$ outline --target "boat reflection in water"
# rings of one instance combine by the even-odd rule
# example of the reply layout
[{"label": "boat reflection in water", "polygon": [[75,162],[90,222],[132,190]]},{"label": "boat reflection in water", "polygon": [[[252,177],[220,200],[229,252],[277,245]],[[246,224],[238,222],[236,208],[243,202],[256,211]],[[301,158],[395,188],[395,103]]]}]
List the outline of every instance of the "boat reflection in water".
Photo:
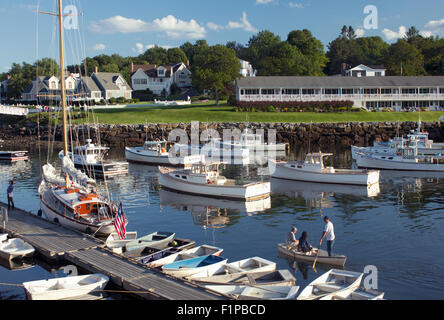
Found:
[{"label": "boat reflection in water", "polygon": [[160,205],[163,206],[170,206],[185,211],[189,211],[192,215],[194,223],[205,228],[221,228],[226,226],[230,222],[229,211],[235,211],[239,213],[247,213],[249,216],[271,208],[271,198],[245,202],[220,199],[214,199],[205,197],[182,194],[162,189],[159,191]]},{"label": "boat reflection in water", "polygon": [[34,267],[35,263],[32,259],[26,258],[24,259],[12,260],[0,259],[0,266],[12,271],[29,269],[30,268]]}]

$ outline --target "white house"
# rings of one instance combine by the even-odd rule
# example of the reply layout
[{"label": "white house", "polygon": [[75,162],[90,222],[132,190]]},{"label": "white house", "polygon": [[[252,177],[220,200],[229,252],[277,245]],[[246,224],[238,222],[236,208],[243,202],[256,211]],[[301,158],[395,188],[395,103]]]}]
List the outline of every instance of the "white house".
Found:
[{"label": "white house", "polygon": [[146,90],[148,89],[156,95],[161,95],[164,89],[168,95],[171,93],[171,86],[174,82],[179,88],[189,87],[192,85],[191,72],[182,62],[177,64],[168,66],[158,66],[153,64],[145,65],[133,65],[132,63],[131,70],[132,70],[131,75],[132,86],[134,90]]},{"label": "white house", "polygon": [[250,62],[240,59],[239,59],[241,66],[240,74],[244,77],[255,77],[257,73],[257,70],[254,70],[253,67]]},{"label": "white house", "polygon": [[386,74],[386,69],[382,66],[368,66],[361,64],[353,68],[350,68],[344,71],[344,76],[353,77],[384,77]]}]

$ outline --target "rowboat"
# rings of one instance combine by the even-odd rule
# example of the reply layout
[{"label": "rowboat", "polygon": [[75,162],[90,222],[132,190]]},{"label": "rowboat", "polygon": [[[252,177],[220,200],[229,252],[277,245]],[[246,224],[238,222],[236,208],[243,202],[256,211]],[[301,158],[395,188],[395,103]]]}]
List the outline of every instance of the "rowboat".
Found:
[{"label": "rowboat", "polygon": [[260,285],[273,286],[295,286],[296,279],[289,270],[278,270],[271,272],[258,272],[238,275],[237,277],[234,277],[228,282],[226,284]]},{"label": "rowboat", "polygon": [[231,298],[242,300],[292,300],[296,298],[296,295],[299,289],[299,286],[270,286],[260,285],[256,286],[240,285],[204,285],[205,288],[219,293],[227,296]]},{"label": "rowboat", "polygon": [[146,247],[140,250],[135,250],[122,253],[124,257],[134,259],[144,264],[153,261],[160,259],[169,255],[175,253],[195,247],[195,241],[187,239],[183,239],[175,238],[173,241],[169,242],[165,248],[158,248]]},{"label": "rowboat", "polygon": [[8,260],[11,260],[15,258],[21,258],[33,255],[35,251],[34,247],[19,238],[12,238],[14,239],[9,239],[1,243],[0,244],[0,257],[4,258]]},{"label": "rowboat", "polygon": [[169,242],[170,242],[174,239],[175,233],[170,232],[158,231],[160,232],[155,232],[129,242],[125,244],[126,251],[140,250],[146,247],[157,248],[166,248]]},{"label": "rowboat", "polygon": [[28,300],[57,300],[77,297],[85,295],[95,291],[102,291],[105,287],[109,280],[109,278],[102,274],[89,274],[91,275],[74,276],[70,276],[62,278],[57,278],[45,280],[41,280],[26,282],[23,283]]},{"label": "rowboat", "polygon": [[3,242],[7,240],[8,236],[8,234],[6,233],[2,233],[4,234],[0,234],[0,242]]},{"label": "rowboat", "polygon": [[257,272],[271,272],[276,270],[276,263],[259,257],[253,257],[245,259],[226,264],[217,269],[206,270],[195,274],[189,277],[188,279],[198,282],[221,283],[227,283],[237,278],[241,275]]},{"label": "rowboat", "polygon": [[[315,259],[317,254],[313,253],[307,254],[296,250],[298,249],[293,249],[283,242],[278,245],[278,251],[282,254],[289,257],[293,258],[296,260],[307,262],[314,262]],[[313,248],[315,250],[320,250],[317,259],[317,263],[335,266],[339,266],[343,267],[345,265],[347,257],[343,255],[336,255],[328,256],[327,251],[321,249]]]},{"label": "rowboat", "polygon": [[337,292],[332,293],[325,296],[319,300],[383,300],[385,292],[380,292],[372,290],[368,290],[361,286],[357,288],[353,288],[349,290],[344,290]]},{"label": "rowboat", "polygon": [[154,268],[163,266],[171,263],[199,257],[210,255],[218,256],[222,253],[223,249],[216,247],[208,245],[202,245],[197,247],[186,250],[181,251],[167,256],[158,260],[147,263],[147,265]]},{"label": "rowboat", "polygon": [[237,184],[235,180],[228,179],[220,174],[220,167],[225,163],[216,163],[203,163],[193,164],[190,169],[179,170],[163,167],[159,167],[160,177],[159,181],[163,189],[167,189],[181,192],[187,194],[210,197],[244,201],[252,201],[269,198],[270,194],[270,182],[253,182],[245,184]]},{"label": "rowboat", "polygon": [[227,264],[227,259],[218,256],[212,255],[205,255],[205,256],[184,260],[175,262],[162,266],[162,271],[166,274],[174,276],[179,278],[182,277],[186,277],[204,271],[214,269],[218,269],[222,265]]},{"label": "rowboat", "polygon": [[380,171],[372,170],[337,169],[333,167],[324,167],[323,158],[334,155],[330,153],[320,153],[311,153],[307,154],[304,162],[279,162],[269,159],[269,165],[270,175],[274,178],[321,183],[359,185],[370,186],[379,182]]},{"label": "rowboat", "polygon": [[363,276],[363,273],[342,270],[332,269],[310,283],[300,294],[297,299],[300,300],[314,300],[319,299],[331,293],[338,293],[342,291],[348,290],[352,290],[359,287]]},{"label": "rowboat", "polygon": [[116,232],[112,232],[107,238],[105,242],[106,246],[111,249],[116,253],[122,253],[122,248],[124,248],[127,243],[133,241],[137,239],[137,232],[126,232],[126,238],[121,240]]}]

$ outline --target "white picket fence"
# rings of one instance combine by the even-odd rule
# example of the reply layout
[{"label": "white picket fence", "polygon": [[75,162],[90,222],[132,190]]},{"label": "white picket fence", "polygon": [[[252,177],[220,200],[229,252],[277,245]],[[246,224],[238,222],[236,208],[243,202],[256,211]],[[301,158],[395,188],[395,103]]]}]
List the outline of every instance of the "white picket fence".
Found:
[{"label": "white picket fence", "polygon": [[16,107],[12,107],[8,106],[0,105],[0,114],[15,115],[24,116],[28,115],[29,111],[29,109],[27,108]]}]

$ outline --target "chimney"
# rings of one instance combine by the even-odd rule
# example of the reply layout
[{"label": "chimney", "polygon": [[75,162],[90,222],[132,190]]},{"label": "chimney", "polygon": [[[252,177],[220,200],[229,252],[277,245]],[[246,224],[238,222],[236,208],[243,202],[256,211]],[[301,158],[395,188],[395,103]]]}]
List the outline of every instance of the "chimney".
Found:
[{"label": "chimney", "polygon": [[345,71],[348,69],[348,65],[346,63],[342,63],[341,66],[341,75],[344,76],[345,76]]},{"label": "chimney", "polygon": [[94,68],[94,73],[98,73],[98,68],[96,65]]},{"label": "chimney", "polygon": [[189,60],[189,59],[188,58],[186,65],[188,68],[190,63]]},{"label": "chimney", "polygon": [[131,73],[135,72],[134,71],[134,64],[135,63],[131,62]]}]

